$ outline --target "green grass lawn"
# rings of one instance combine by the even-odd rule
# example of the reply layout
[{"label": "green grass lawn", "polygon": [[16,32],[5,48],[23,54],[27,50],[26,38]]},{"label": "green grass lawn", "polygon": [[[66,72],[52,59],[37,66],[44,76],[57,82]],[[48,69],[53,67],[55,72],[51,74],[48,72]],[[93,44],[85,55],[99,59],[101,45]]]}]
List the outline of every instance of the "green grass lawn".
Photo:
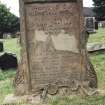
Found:
[{"label": "green grass lawn", "polygon": [[20,46],[18,42],[18,38],[14,38],[12,39],[5,39],[3,40],[4,44],[4,52],[8,52],[11,53],[16,54],[19,59],[20,55]]},{"label": "green grass lawn", "polygon": [[[49,102],[49,105],[105,105],[105,95],[101,96],[99,96],[85,97],[70,96],[68,97],[56,97],[52,98]],[[104,89],[105,91],[105,52],[95,52],[97,53],[90,54],[90,57],[96,71],[97,72],[98,82],[99,89]],[[10,71],[2,72],[0,70],[0,105],[2,105],[3,100],[6,95],[13,93],[13,89],[14,90],[12,85],[13,79],[15,75],[15,70],[8,70]],[[17,43],[17,39],[6,39],[8,40],[4,40],[5,52],[11,52],[16,54],[19,59],[20,53],[20,47]],[[95,34],[90,35],[89,42],[90,43],[105,43],[105,29],[99,29],[97,33]]]},{"label": "green grass lawn", "polygon": [[[91,60],[97,73],[98,80],[98,84],[99,88],[104,89],[105,89],[105,51],[101,52],[97,52],[93,54],[90,55]],[[96,32],[98,33],[92,34],[90,36],[88,42],[91,43],[104,43],[105,45],[105,28],[101,28]]]},{"label": "green grass lawn", "polygon": [[104,89],[105,89],[105,51],[103,52],[97,52],[93,54],[90,55],[90,56],[92,63],[93,64],[97,74],[98,80],[98,84],[99,88]]},{"label": "green grass lawn", "polygon": [[2,103],[6,95],[9,94],[13,93],[13,79],[16,73],[16,71],[14,70],[8,70],[10,71],[2,72],[0,70],[0,105],[2,105]]},{"label": "green grass lawn", "polygon": [[97,33],[93,34],[92,33],[89,37],[89,43],[105,43],[105,28],[100,28],[97,32]]}]

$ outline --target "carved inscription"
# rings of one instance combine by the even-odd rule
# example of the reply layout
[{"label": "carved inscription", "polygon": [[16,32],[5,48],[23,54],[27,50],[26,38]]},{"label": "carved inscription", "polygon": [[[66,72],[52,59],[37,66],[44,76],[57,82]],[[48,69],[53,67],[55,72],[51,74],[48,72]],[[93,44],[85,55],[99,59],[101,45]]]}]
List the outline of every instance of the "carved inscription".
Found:
[{"label": "carved inscription", "polygon": [[77,23],[79,22],[78,15],[80,14],[76,13],[77,11],[77,7],[76,9],[77,4],[73,3],[64,3],[62,4],[56,3],[52,4],[42,4],[44,5],[36,4],[26,5],[27,17],[28,26],[28,30],[34,30],[34,29],[38,30],[42,30],[46,32],[46,34],[54,34],[54,35],[58,34],[61,30],[66,30],[64,31],[70,33],[74,34],[78,31],[75,30],[78,30],[78,26]]}]

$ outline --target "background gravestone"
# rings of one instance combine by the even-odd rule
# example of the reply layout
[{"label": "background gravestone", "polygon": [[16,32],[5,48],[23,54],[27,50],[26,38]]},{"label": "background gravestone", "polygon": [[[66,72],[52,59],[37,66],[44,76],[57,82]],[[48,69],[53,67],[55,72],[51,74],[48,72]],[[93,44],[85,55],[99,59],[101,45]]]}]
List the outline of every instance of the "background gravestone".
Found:
[{"label": "background gravestone", "polygon": [[92,33],[96,32],[96,29],[98,29],[98,23],[96,22],[95,17],[85,17],[86,30],[90,33]]},{"label": "background gravestone", "polygon": [[3,52],[4,50],[3,42],[1,40],[0,42],[0,52]]},{"label": "background gravestone", "polygon": [[20,4],[21,26],[21,36],[22,52],[22,56],[20,64],[15,80],[16,91],[15,92],[16,95],[20,95],[29,94],[29,93],[38,95],[47,96],[44,94],[47,94],[54,95],[62,93],[62,89],[67,89],[66,93],[70,93],[70,91],[75,90],[73,91],[78,91],[79,87],[86,88],[86,89],[95,88],[97,87],[97,80],[96,75],[94,69],[89,60],[88,55],[86,49],[86,45],[88,36],[86,34],[84,28],[82,1],[83,0],[20,0]]},{"label": "background gravestone", "polygon": [[17,64],[17,59],[15,55],[11,53],[5,53],[1,55],[0,56],[0,69],[2,69],[4,71],[11,69],[16,69],[18,65]]}]

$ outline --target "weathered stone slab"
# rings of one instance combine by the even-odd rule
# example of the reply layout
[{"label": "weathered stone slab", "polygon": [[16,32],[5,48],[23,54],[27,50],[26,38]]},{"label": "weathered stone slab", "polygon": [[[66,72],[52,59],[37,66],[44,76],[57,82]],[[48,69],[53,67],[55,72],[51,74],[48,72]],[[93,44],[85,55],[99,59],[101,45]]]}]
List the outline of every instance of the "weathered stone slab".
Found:
[{"label": "weathered stone slab", "polygon": [[[16,95],[31,94],[40,95],[43,99],[45,98],[47,94],[53,95],[63,93],[68,93],[70,94],[72,90],[77,91],[78,91],[80,87],[85,88],[96,88],[97,86],[97,81],[95,72],[88,58],[87,52],[86,48],[87,36],[84,29],[82,10],[82,1],[78,0],[75,2],[69,0],[65,2],[59,1],[60,2],[54,0],[54,1],[49,2],[43,1],[43,3],[40,2],[35,0],[20,0],[21,26],[21,34],[22,52],[22,56],[19,68],[14,82],[16,87],[16,92],[15,90]],[[23,87],[24,91],[23,91],[18,87]],[[61,92],[64,91],[65,89],[65,92]]]},{"label": "weathered stone slab", "polygon": [[87,49],[89,52],[93,52],[103,50],[105,50],[105,44],[99,44],[91,43],[87,45]]},{"label": "weathered stone slab", "polygon": [[[77,4],[69,3],[61,3],[63,4],[57,3],[53,3],[55,4],[49,3],[42,4],[33,3],[35,4],[30,4],[26,5],[26,13],[27,29],[28,27],[27,34],[28,40],[30,64],[31,64],[30,70],[31,74],[30,76],[32,83],[32,87],[34,91],[38,88],[43,88],[50,84],[50,83],[54,84],[59,81],[59,85],[70,86],[70,85],[72,81],[72,77],[75,78],[80,79],[80,72],[81,66],[79,60],[80,62],[81,57],[79,53],[78,43],[77,38],[77,33],[79,32],[77,23],[75,23],[79,21],[79,14],[77,8],[76,9]],[[74,68],[74,74],[71,70],[67,70],[70,69]],[[74,30],[76,29],[77,31]]]},{"label": "weathered stone slab", "polygon": [[27,96],[20,96],[22,97],[18,96],[14,96],[14,94],[9,94],[11,95],[7,95],[3,103],[1,104],[4,105],[21,105],[26,103],[27,105]]}]

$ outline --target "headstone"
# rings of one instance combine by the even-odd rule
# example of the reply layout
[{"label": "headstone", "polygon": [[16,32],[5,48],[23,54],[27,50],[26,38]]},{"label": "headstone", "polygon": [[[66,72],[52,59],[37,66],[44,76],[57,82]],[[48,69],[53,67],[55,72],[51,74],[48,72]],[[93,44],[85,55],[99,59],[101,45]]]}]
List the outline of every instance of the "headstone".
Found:
[{"label": "headstone", "polygon": [[0,39],[3,39],[3,35],[0,31]]},{"label": "headstone", "polygon": [[95,21],[95,29],[98,30],[98,21]]},{"label": "headstone", "polygon": [[10,39],[12,35],[10,34],[12,33],[4,33],[3,35],[3,39]]},{"label": "headstone", "polygon": [[97,87],[97,80],[96,75],[94,69],[89,60],[88,57],[86,48],[87,36],[84,29],[83,15],[82,10],[83,9],[82,4],[82,0],[20,0],[20,4],[21,24],[21,36],[22,52],[22,56],[19,68],[14,82],[16,87],[15,95],[17,95],[36,94],[33,96],[37,96],[39,95],[44,99],[48,95],[65,94],[69,94],[74,91],[79,91],[79,88],[84,88],[88,89]]},{"label": "headstone", "polygon": [[94,33],[95,31],[95,24],[96,26],[95,21],[95,17],[85,17],[85,22],[86,30],[90,33]]},{"label": "headstone", "polygon": [[4,72],[4,70],[13,69],[13,68],[16,69],[18,64],[17,65],[17,60],[16,56],[12,55],[14,54],[8,53],[4,53],[4,54],[0,56],[0,67]]},{"label": "headstone", "polygon": [[105,28],[105,21],[101,21],[102,25],[102,28]]},{"label": "headstone", "polygon": [[105,21],[99,21],[99,27],[104,28],[105,28]]},{"label": "headstone", "polygon": [[3,43],[4,42],[0,41],[0,52],[3,52],[4,50]]}]

